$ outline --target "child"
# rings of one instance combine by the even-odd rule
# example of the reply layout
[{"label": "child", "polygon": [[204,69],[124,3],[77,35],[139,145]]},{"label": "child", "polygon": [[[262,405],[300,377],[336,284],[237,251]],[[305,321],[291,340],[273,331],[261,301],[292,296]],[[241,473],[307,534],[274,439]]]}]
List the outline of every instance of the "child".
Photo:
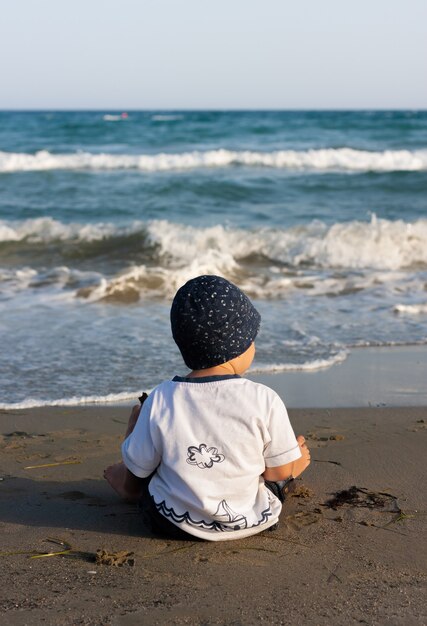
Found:
[{"label": "child", "polygon": [[245,294],[233,284],[218,276],[206,275],[192,279],[179,289],[173,301],[171,312],[172,334],[191,373],[162,383],[153,390],[143,404],[133,409],[122,450],[123,462],[107,468],[103,474],[119,495],[132,502],[142,499],[153,531],[182,538],[191,536],[214,541],[242,538],[276,526],[284,497],[292,480],[304,471],[310,462],[310,455],[303,436],[295,438],[284,404],[271,388],[240,377],[251,365],[255,352],[254,341],[259,329],[260,315]]}]

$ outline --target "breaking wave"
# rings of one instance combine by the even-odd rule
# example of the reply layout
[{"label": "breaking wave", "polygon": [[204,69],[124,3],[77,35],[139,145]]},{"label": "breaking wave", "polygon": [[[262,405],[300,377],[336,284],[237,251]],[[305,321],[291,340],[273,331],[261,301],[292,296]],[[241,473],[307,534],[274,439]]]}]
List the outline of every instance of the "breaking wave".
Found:
[{"label": "breaking wave", "polygon": [[386,172],[390,171],[427,171],[427,149],[410,151],[406,150],[368,151],[344,147],[340,148],[313,149],[304,151],[282,150],[269,152],[249,151],[235,151],[224,149],[178,153],[140,154],[119,154],[79,152],[67,154],[57,154],[44,150],[34,153],[16,153],[0,151],[0,173],[59,170],[113,170],[130,169],[151,172],[160,171],[237,166],[274,168],[294,170],[335,171],[361,172],[368,171]]},{"label": "breaking wave", "polygon": [[43,217],[41,218],[29,219],[21,221],[8,221],[0,220],[0,242],[11,242],[48,243],[58,241],[67,241],[90,242],[116,238],[130,235],[136,232],[140,232],[144,227],[142,222],[135,222],[121,227],[111,223],[99,223],[91,224],[69,223],[67,224],[50,217]]},{"label": "breaking wave", "polygon": [[[236,261],[255,256],[261,256],[270,261],[294,267],[348,268],[359,269],[365,268],[392,269],[406,268],[415,265],[427,265],[427,219],[420,219],[414,222],[380,219],[372,215],[370,221],[354,221],[329,225],[319,221],[287,228],[262,228],[246,230],[218,225],[204,228],[174,223],[166,220],[137,221],[124,225],[109,223],[82,224],[76,223],[67,224],[51,218],[40,218],[17,221],[0,220],[0,243],[13,242],[24,245],[41,243],[46,244],[55,242],[96,243],[104,241],[113,249],[116,240],[122,245],[125,239],[139,237],[140,246],[156,247],[158,255],[166,268],[174,261],[182,260],[182,266],[187,265],[196,258],[201,259],[217,258],[231,268]],[[87,252],[93,257],[93,251]]]},{"label": "breaking wave", "polygon": [[[56,285],[59,289],[74,290],[75,295],[88,301],[135,302],[142,297],[169,297],[188,279],[201,274],[220,274],[235,282],[252,297],[274,299],[296,290],[303,290],[307,296],[348,294],[390,282],[401,272],[411,269],[417,271],[427,269],[427,219],[409,222],[378,219],[374,214],[369,222],[356,221],[329,225],[319,222],[282,229],[265,228],[248,230],[217,226],[201,228],[159,220],[147,222],[137,221],[127,225],[103,224],[65,224],[49,218],[43,218],[18,222],[0,222],[0,250],[7,253],[9,247],[14,258],[22,253],[23,265],[18,269],[0,271],[0,282],[14,292],[24,289]],[[41,254],[51,255],[53,247],[61,263],[47,269],[40,265]],[[34,268],[29,261],[32,251],[40,264]],[[91,260],[91,272],[84,264],[86,258]]]}]

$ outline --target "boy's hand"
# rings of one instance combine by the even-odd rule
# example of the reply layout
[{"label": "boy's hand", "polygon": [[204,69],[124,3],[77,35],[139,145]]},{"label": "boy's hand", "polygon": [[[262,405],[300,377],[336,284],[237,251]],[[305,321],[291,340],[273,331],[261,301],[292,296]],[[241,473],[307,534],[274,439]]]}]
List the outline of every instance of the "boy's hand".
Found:
[{"label": "boy's hand", "polygon": [[104,477],[115,491],[125,500],[129,502],[137,502],[141,496],[143,480],[135,476],[128,471],[123,462],[122,462],[109,466],[104,471]]},{"label": "boy's hand", "polygon": [[301,454],[302,455],[299,459],[295,461],[292,474],[294,478],[298,476],[309,466],[311,461],[311,457],[309,449],[307,446],[304,436],[300,435],[297,437],[297,441],[300,448]]},{"label": "boy's hand", "polygon": [[145,392],[144,391],[140,397],[139,395],[139,400],[141,405],[143,404],[148,397],[148,394]]}]

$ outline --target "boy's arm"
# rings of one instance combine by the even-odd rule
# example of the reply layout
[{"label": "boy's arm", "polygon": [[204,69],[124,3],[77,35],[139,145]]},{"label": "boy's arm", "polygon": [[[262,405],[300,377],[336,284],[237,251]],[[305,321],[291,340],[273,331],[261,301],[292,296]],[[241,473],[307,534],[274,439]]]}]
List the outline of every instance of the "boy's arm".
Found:
[{"label": "boy's arm", "polygon": [[107,467],[104,473],[104,477],[109,483],[112,488],[125,500],[129,502],[137,502],[141,496],[144,479],[138,477],[131,473],[126,467],[123,462]]},{"label": "boy's arm", "polygon": [[134,405],[132,408],[130,417],[128,421],[128,426],[124,438],[126,439],[133,431],[141,411],[142,406],[148,397],[147,393],[143,392],[139,398],[140,404],[138,405]]},{"label": "boy's arm", "polygon": [[131,414],[129,418],[128,423],[127,429],[125,433],[124,439],[126,439],[133,431],[136,425],[139,415],[141,411],[142,403],[140,405],[136,405],[132,407]]},{"label": "boy's arm", "polygon": [[[104,477],[109,483],[112,488],[125,500],[131,502],[137,502],[142,494],[143,479],[136,476],[126,468],[123,462],[120,462],[108,467],[104,471]],[[145,392],[139,398],[141,404],[133,406],[125,435],[125,439],[133,432],[140,414],[142,405],[148,397]]]},{"label": "boy's arm", "polygon": [[277,482],[278,481],[285,480],[291,477],[295,478],[301,474],[306,469],[310,463],[310,452],[306,444],[305,439],[301,434],[297,439],[301,453],[301,457],[297,460],[284,465],[275,467],[267,467],[263,474],[265,480]]}]

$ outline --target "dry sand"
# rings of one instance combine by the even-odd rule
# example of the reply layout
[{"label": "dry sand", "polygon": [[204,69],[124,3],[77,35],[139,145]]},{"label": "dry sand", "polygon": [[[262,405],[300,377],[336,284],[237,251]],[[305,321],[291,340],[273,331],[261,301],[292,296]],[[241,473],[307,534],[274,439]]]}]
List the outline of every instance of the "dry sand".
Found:
[{"label": "dry sand", "polygon": [[[103,467],[119,458],[118,452],[129,409],[109,407],[80,407],[1,412],[0,469],[0,521],[1,537],[0,602],[1,624],[94,624],[125,626],[159,624],[204,624],[245,625],[260,624],[363,624],[418,625],[427,623],[425,587],[426,577],[426,408],[297,409],[289,412],[296,431],[310,439],[313,462],[298,486],[299,493],[284,506],[279,530],[235,542],[213,543],[156,539],[143,527],[137,507],[120,502],[102,478]],[[134,565],[119,566],[94,563],[96,550],[133,552]],[[50,557],[30,558],[37,552],[61,551],[61,545],[50,542],[50,538],[69,544],[74,551]],[[338,492],[353,488],[334,501],[326,505]],[[71,463],[28,469],[32,466],[67,462]]]}]

